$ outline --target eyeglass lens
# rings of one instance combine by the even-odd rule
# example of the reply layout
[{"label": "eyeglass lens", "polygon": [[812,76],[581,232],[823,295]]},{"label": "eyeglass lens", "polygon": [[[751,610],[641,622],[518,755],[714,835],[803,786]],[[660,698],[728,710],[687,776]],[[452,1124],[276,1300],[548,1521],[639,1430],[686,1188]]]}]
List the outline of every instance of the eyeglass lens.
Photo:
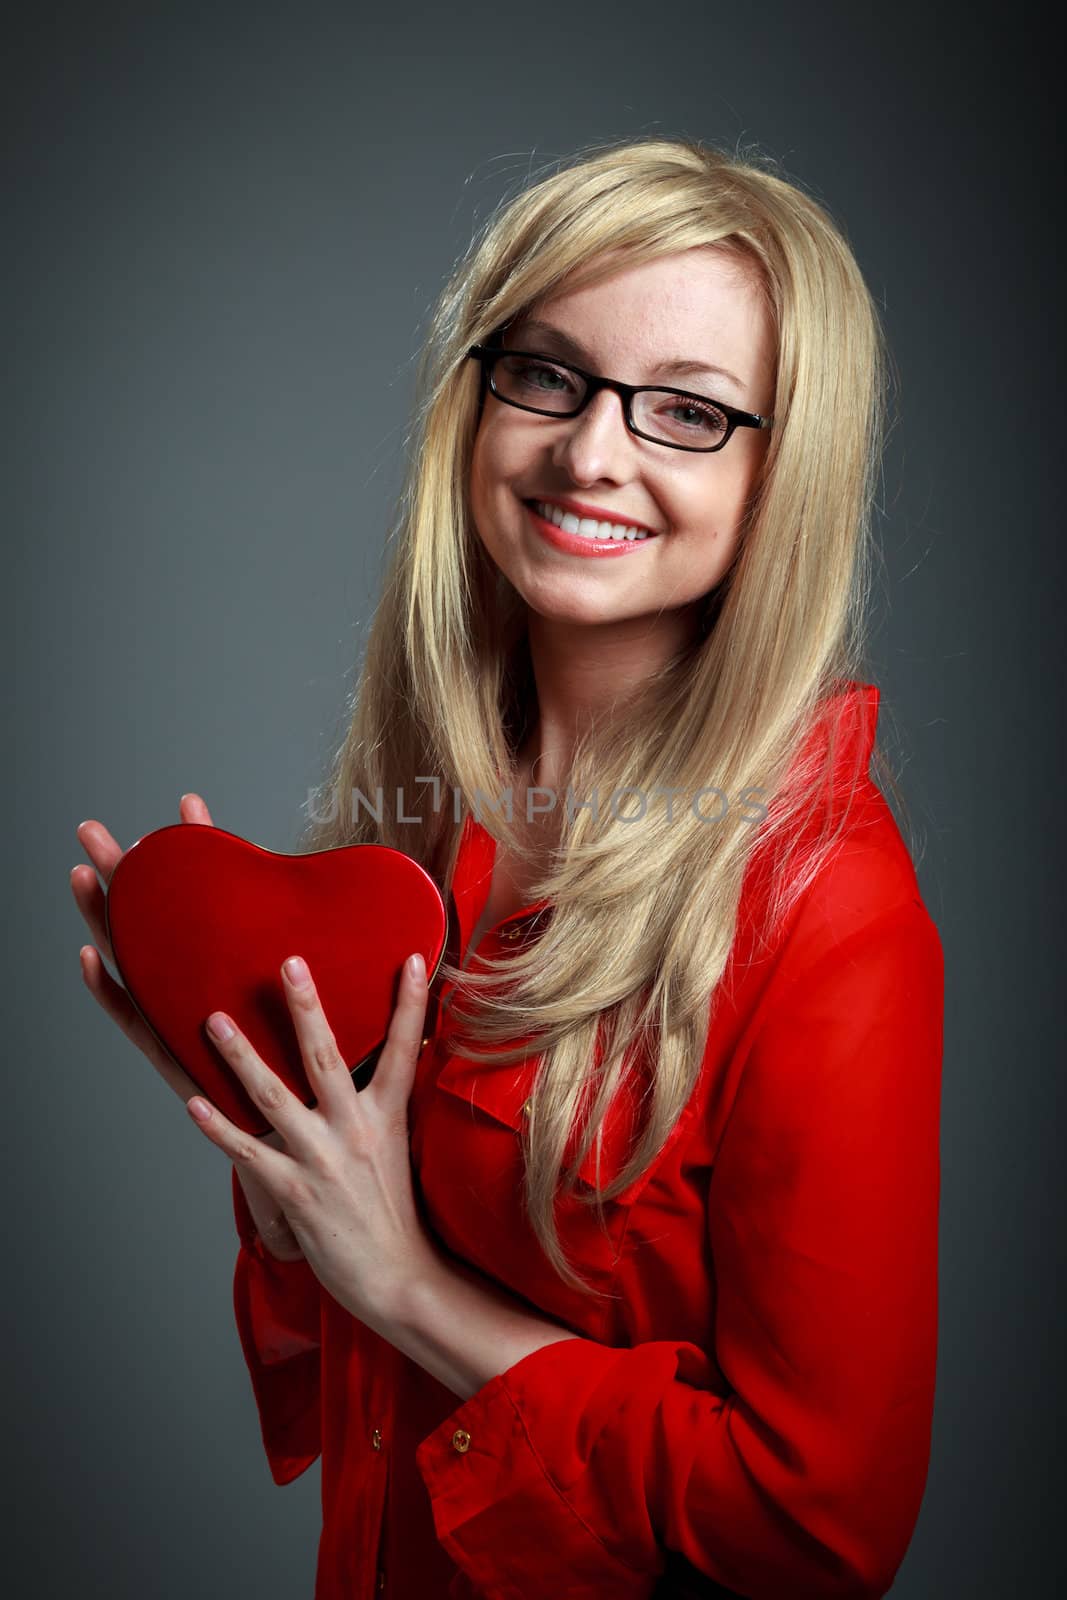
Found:
[{"label": "eyeglass lens", "polygon": [[[666,443],[706,449],[719,444],[727,432],[728,422],[724,414],[710,402],[693,399],[671,390],[646,390],[633,395],[633,423],[640,431]],[[497,359],[494,364],[494,385],[502,398],[549,415],[574,415],[585,400],[588,384],[579,375],[566,367],[541,359],[509,354]]]}]

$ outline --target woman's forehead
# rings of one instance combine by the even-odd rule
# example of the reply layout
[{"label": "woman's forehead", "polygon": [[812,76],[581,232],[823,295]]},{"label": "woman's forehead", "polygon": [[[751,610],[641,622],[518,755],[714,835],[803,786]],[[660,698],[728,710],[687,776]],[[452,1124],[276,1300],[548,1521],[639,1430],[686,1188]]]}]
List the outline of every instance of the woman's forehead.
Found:
[{"label": "woman's forehead", "polygon": [[776,355],[773,322],[759,278],[748,263],[717,247],[702,247],[641,262],[614,261],[610,270],[576,284],[566,281],[530,304],[511,321],[512,338],[557,345],[556,353],[580,365],[628,367],[611,374],[635,381],[677,382],[681,387],[703,367],[714,377],[716,369],[735,374],[746,393],[772,374]]},{"label": "woman's forehead", "polygon": [[[759,274],[753,265],[731,252],[713,246],[678,252],[643,261],[612,260],[589,277],[593,264],[584,268],[581,277],[572,275],[518,312],[511,323],[544,321],[572,332],[579,323],[614,336],[671,333],[676,328],[698,336],[705,326],[742,318],[755,324],[766,311]],[[638,320],[619,320],[619,312],[628,312]]]}]

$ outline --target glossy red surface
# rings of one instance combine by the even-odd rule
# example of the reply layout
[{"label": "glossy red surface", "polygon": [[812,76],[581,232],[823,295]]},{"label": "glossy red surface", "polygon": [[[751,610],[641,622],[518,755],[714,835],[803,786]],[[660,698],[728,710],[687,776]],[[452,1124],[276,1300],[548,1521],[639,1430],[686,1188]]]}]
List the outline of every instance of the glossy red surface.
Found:
[{"label": "glossy red surface", "polygon": [[306,1106],[313,1103],[283,987],[280,965],[292,953],[305,957],[342,1053],[353,1071],[380,1047],[389,1025],[404,959],[418,950],[432,979],[445,949],[447,918],[440,890],[423,868],[401,851],[370,844],[301,855],[277,854],[219,828],[178,824],[144,835],[120,858],[105,896],[108,930],[121,979],[150,1028],[210,1101],[240,1129],[259,1136],[271,1129],[207,1036],[205,1021],[214,1010],[226,1010],[269,1065]]}]

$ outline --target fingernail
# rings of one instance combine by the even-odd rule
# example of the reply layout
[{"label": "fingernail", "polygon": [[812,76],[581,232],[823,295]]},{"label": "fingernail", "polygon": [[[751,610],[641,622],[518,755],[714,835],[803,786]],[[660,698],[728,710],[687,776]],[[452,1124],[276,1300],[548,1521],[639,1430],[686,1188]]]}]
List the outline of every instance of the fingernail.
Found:
[{"label": "fingernail", "polygon": [[208,1020],[208,1028],[215,1037],[220,1040],[226,1040],[233,1036],[234,1030],[224,1015],[220,1013],[215,1013]]},{"label": "fingernail", "polygon": [[295,956],[287,959],[284,964],[286,975],[294,987],[304,987],[310,982],[310,975],[306,963],[299,957]]},{"label": "fingernail", "polygon": [[416,953],[409,957],[407,964],[408,970],[412,977],[420,981],[425,978],[426,971],[424,957],[420,954]]}]

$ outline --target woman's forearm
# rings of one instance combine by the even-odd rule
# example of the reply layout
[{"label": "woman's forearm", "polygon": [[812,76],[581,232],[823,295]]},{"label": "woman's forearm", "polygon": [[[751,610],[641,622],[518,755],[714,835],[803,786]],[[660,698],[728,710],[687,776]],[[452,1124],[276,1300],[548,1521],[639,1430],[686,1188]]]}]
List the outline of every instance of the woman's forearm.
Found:
[{"label": "woman's forearm", "polygon": [[439,1250],[437,1268],[409,1284],[402,1301],[393,1308],[393,1316],[377,1331],[464,1401],[469,1398],[495,1376],[501,1374],[527,1355],[549,1344],[578,1337],[571,1329],[550,1321],[464,1263]]}]

